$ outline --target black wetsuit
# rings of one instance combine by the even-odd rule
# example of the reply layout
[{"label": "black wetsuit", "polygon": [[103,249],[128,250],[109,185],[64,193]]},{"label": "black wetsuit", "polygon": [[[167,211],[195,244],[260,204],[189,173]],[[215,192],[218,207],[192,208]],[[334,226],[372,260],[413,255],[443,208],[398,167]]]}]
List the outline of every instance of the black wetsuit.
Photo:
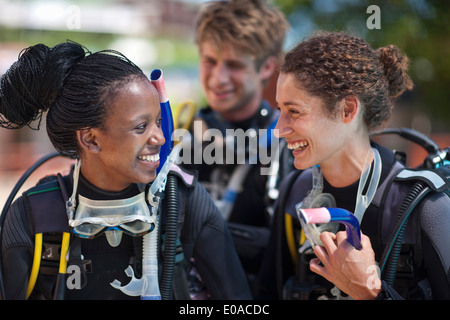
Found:
[{"label": "black wetsuit", "polygon": [[[450,198],[444,193],[430,192],[414,210],[405,230],[401,255],[394,285],[390,286],[383,282],[382,298],[391,298],[424,299],[430,291],[433,299],[450,299]],[[311,188],[311,170],[306,170],[300,175],[292,173],[291,185],[287,188],[289,177],[285,179],[279,191],[286,196],[278,204],[270,243],[258,281],[256,298],[285,299],[305,298],[305,291],[310,294],[309,299],[329,294],[332,284],[309,270],[308,260],[304,256],[302,262],[297,262],[297,270],[286,239],[285,213],[291,215],[298,231],[300,227],[294,206],[303,199]],[[381,192],[376,194],[374,199],[364,214],[361,224],[361,231],[370,238],[375,254],[376,262],[380,261],[383,251],[395,225],[395,216],[389,216],[397,213],[403,200],[414,182],[394,182],[382,200]],[[336,201],[336,206],[354,212],[359,181],[347,187],[334,189],[325,179],[323,193],[331,193]],[[401,166],[395,159],[392,152],[376,144],[372,144],[379,151],[382,161],[382,170],[379,186],[388,181],[388,175],[394,171],[394,165]],[[384,201],[383,210],[378,206]],[[303,274],[299,280],[299,269]],[[416,288],[420,282],[421,289]]]},{"label": "black wetsuit", "polygon": [[[241,265],[225,222],[207,192],[195,179],[188,183],[181,178],[178,183],[178,216],[182,254],[177,256],[185,257],[182,262],[184,272],[174,274],[174,283],[189,283],[190,264],[195,260],[195,267],[210,298],[215,299],[251,299],[251,294]],[[84,239],[79,240],[87,282],[83,282],[83,289],[65,289],[65,299],[135,299],[140,297],[129,297],[109,284],[117,278],[125,286],[130,280],[123,271],[130,265],[134,267],[137,278],[140,273],[140,262],[142,250],[142,238],[134,238],[124,233],[120,245],[116,247],[110,247],[104,234],[92,240]],[[25,299],[28,281],[30,274],[34,249],[34,223],[30,213],[29,197],[22,196],[15,201],[7,214],[2,234],[2,269],[7,299]],[[78,188],[79,194],[98,200],[126,198],[137,194],[138,188],[134,185],[119,193],[104,192],[94,187],[81,177]],[[55,277],[40,274],[31,298],[50,297]],[[162,199],[161,219],[164,221],[168,201]],[[43,250],[43,256],[51,245],[46,244]],[[78,243],[76,239],[72,238],[71,244]],[[59,198],[55,202],[61,207]],[[56,192],[54,198],[61,194]],[[160,228],[164,229],[163,222]],[[160,268],[162,259],[160,255]]]},{"label": "black wetsuit", "polygon": [[[267,189],[268,175],[261,173],[261,168],[268,168],[273,162],[264,164],[258,160],[250,169],[243,181],[240,191],[235,197],[233,208],[227,218],[232,235],[245,270],[251,274],[258,272],[261,262],[263,252],[267,244],[272,217],[269,208],[273,205],[273,201],[268,195]],[[223,163],[206,163],[203,158],[200,164],[193,159],[181,165],[191,170],[197,170],[199,174],[199,181],[208,191],[215,201],[221,201],[227,197],[227,188],[233,174],[238,167],[238,158],[244,154],[247,162],[249,162],[249,152],[250,142],[246,139],[245,148],[235,141],[234,150],[228,150],[224,145],[223,152]],[[262,101],[258,110],[251,118],[238,122],[228,122],[218,113],[207,107],[200,110],[197,117],[203,121],[203,129],[213,128],[220,131],[223,137],[229,136],[238,130],[248,131],[255,130],[259,138],[259,129],[267,129],[276,121],[278,114],[266,101]],[[279,169],[276,178],[278,182],[293,169],[293,159],[290,153],[282,153],[279,158]],[[202,150],[211,146],[214,142],[202,140],[201,145]],[[191,158],[202,151],[196,150],[196,146],[192,142],[191,147]],[[233,151],[233,162],[227,161],[225,153]],[[272,155],[270,147],[267,155]],[[194,137],[195,140],[203,137]]]},{"label": "black wetsuit", "polygon": [[[242,190],[236,198],[234,207],[228,219],[231,222],[255,226],[269,226],[270,219],[266,210],[264,200],[266,189],[265,189],[267,177],[260,174],[260,164],[256,163],[248,174],[243,183]],[[226,158],[226,146],[223,150],[224,163],[214,163],[208,164],[203,158],[201,163],[196,163],[194,158],[188,164],[184,163],[183,166],[192,170],[197,170],[199,174],[199,180],[212,195],[214,199],[222,199],[226,191],[227,185],[233,172],[237,166],[237,154],[245,153],[245,159],[248,160],[249,149],[249,142],[246,141],[244,150],[243,146],[234,146],[237,150],[232,150],[234,155],[232,163],[227,163]],[[264,101],[255,115],[246,120],[238,122],[231,122],[227,121],[209,107],[200,110],[198,114],[198,118],[203,120],[205,129],[211,128],[219,130],[223,137],[230,135],[227,131],[241,129],[245,132],[252,128],[258,134],[258,129],[268,128],[272,122],[276,119],[275,111]],[[202,141],[203,147],[204,148],[212,144],[212,141]],[[192,144],[192,157],[198,151]]]}]

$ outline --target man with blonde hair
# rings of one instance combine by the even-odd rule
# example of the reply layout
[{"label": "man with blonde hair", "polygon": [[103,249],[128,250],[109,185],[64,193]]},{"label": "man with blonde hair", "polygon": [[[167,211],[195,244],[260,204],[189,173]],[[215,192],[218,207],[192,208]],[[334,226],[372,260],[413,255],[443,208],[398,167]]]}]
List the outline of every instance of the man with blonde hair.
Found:
[{"label": "man with blonde hair", "polygon": [[[202,142],[204,148],[212,142],[205,140],[204,132],[210,129],[220,130],[223,140],[213,137],[216,148],[223,148],[223,161],[194,163],[188,167],[199,171],[199,180],[215,199],[217,205],[227,219],[244,267],[249,274],[256,274],[260,263],[260,259],[267,243],[271,218],[268,209],[268,179],[280,179],[282,169],[277,171],[276,175],[261,174],[262,160],[247,166],[237,162],[243,156],[249,164],[252,153],[248,145],[230,143],[230,132],[244,132],[247,138],[253,137],[261,142],[267,129],[276,122],[278,114],[263,97],[266,85],[276,71],[281,54],[286,33],[289,26],[283,14],[276,8],[262,0],[242,1],[233,0],[229,1],[212,1],[202,5],[196,25],[196,41],[198,45],[200,58],[199,71],[201,83],[208,106],[199,110],[194,125],[201,126],[202,132],[200,136],[194,131],[194,140]],[[234,155],[233,160],[224,156],[228,153]]]}]

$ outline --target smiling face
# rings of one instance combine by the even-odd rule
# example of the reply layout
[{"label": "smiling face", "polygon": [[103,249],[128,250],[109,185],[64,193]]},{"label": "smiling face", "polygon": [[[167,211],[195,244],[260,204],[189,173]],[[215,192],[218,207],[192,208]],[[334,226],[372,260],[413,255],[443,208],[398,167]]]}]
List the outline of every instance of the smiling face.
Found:
[{"label": "smiling face", "polygon": [[280,115],[277,124],[278,136],[285,138],[295,158],[294,162],[294,166],[298,169],[302,170],[318,164],[322,167],[328,165],[333,165],[334,160],[339,158],[343,146],[346,142],[346,129],[337,116],[335,120],[326,110],[324,100],[318,97],[311,95],[305,90],[301,88],[293,75],[289,73],[281,73],[278,79],[277,86],[276,98],[280,111]]},{"label": "smiling face", "polygon": [[156,170],[159,165],[159,154],[160,148],[165,142],[161,128],[161,114],[158,93],[152,84],[147,79],[138,78],[122,86],[117,94],[105,108],[107,112],[101,128],[96,128],[80,131],[78,135],[80,143],[84,149],[81,170],[86,179],[99,188],[108,191],[119,191],[124,189],[132,183],[147,183],[153,181],[156,176]]},{"label": "smiling face", "polygon": [[226,119],[230,121],[238,121],[247,119],[257,111],[262,98],[263,86],[263,81],[269,78],[273,71],[265,64],[257,71],[255,62],[249,54],[243,54],[231,49],[229,46],[222,46],[220,50],[209,42],[203,42],[200,46],[200,66],[199,70],[201,83],[208,103],[213,110],[220,113]]}]

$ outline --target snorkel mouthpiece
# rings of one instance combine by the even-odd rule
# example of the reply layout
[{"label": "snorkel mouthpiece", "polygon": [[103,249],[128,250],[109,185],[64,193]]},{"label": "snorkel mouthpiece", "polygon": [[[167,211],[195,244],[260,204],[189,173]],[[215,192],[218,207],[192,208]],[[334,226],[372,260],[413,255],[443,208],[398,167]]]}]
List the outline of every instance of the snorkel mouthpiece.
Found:
[{"label": "snorkel mouthpiece", "polygon": [[[307,226],[306,228],[313,224],[319,224],[333,222],[338,222],[344,224],[346,228],[347,236],[347,241],[354,247],[358,250],[361,250],[361,237],[360,226],[358,221],[356,217],[350,212],[344,209],[338,208],[331,208],[319,207],[321,208],[299,209],[298,211],[300,220],[303,226]],[[312,232],[312,229],[308,230]],[[307,233],[306,229],[304,233]],[[317,237],[319,235],[314,235]]]}]

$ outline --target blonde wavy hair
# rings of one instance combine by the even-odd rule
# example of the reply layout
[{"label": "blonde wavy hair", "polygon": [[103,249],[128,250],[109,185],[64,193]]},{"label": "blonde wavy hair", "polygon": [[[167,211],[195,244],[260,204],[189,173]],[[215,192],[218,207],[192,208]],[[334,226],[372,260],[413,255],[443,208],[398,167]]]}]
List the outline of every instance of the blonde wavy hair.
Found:
[{"label": "blonde wavy hair", "polygon": [[232,0],[228,1],[212,1],[204,4],[199,11],[196,27],[196,41],[199,46],[204,42],[211,42],[219,50],[225,46],[229,46],[240,51],[240,52],[250,54],[254,59],[258,69],[267,57],[272,56],[280,57],[283,49],[283,45],[286,33],[289,25],[283,13],[263,0]]}]

